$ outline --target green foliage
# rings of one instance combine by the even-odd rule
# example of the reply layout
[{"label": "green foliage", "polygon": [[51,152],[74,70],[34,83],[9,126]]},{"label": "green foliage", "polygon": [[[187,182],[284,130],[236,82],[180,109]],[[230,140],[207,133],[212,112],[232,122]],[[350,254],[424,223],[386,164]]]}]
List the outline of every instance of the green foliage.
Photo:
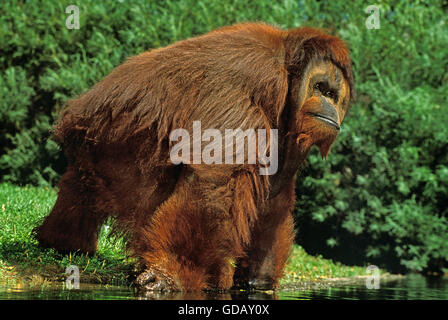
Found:
[{"label": "green foliage", "polygon": [[298,197],[296,215],[299,230],[298,239],[308,250],[362,264],[369,261],[397,269],[423,270],[427,268],[439,269],[447,264],[448,142],[446,107],[448,100],[448,61],[446,53],[448,46],[447,18],[448,6],[441,1],[376,1],[380,8],[380,29],[366,29],[365,1],[256,0],[252,1],[233,0],[125,1],[76,1],[80,11],[80,30],[70,30],[65,27],[67,1],[43,1],[10,0],[0,3],[0,179],[18,184],[54,185],[65,166],[65,161],[57,145],[49,139],[51,126],[67,99],[82,93],[130,56],[183,39],[201,34],[218,27],[244,21],[263,21],[287,28],[303,25],[323,27],[345,39],[351,48],[355,74],[357,98],[327,161],[322,161],[315,150],[310,154],[309,165],[299,177],[297,185]]},{"label": "green foliage", "polygon": [[[356,74],[357,98],[327,161],[322,161],[315,149],[309,160],[309,166],[300,174],[297,189],[299,197],[296,207],[297,219],[299,225],[298,240],[311,252],[319,252],[347,263],[362,263],[366,261],[386,266],[395,271],[415,270],[420,271],[438,271],[447,266],[448,256],[448,118],[446,114],[448,85],[447,81],[448,61],[444,47],[448,48],[447,10],[434,3],[429,5],[422,1],[416,4],[399,3],[394,7],[383,4],[380,30],[366,30],[361,21],[351,21],[345,25],[335,22],[340,34],[350,43]],[[316,233],[320,233],[323,237],[316,237]]]},{"label": "green foliage", "polygon": [[[54,189],[34,187],[19,187],[4,183],[0,183],[0,269],[10,268],[16,271],[18,278],[34,275],[41,275],[48,280],[61,280],[66,278],[65,268],[71,265],[79,266],[81,273],[82,282],[126,284],[132,267],[124,253],[124,244],[122,239],[116,239],[107,237],[111,230],[102,227],[98,243],[98,253],[91,257],[77,252],[69,254],[60,254],[52,249],[44,249],[38,246],[37,242],[33,236],[32,231],[52,209],[56,199],[56,193]],[[4,279],[0,278],[0,282]]]}]

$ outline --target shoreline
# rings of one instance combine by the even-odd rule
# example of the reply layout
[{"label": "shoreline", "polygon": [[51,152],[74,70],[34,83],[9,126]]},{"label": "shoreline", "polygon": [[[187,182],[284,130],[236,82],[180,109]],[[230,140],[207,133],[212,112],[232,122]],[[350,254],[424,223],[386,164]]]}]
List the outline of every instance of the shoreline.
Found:
[{"label": "shoreline", "polygon": [[[68,275],[62,272],[58,272],[59,266],[45,266],[43,272],[31,272],[28,270],[17,270],[17,267],[0,265],[0,288],[13,289],[26,289],[31,290],[34,288],[38,288],[42,289],[59,287],[63,289],[65,285],[65,280]],[[255,292],[273,293],[276,292],[290,292],[308,290],[324,289],[332,287],[351,285],[360,285],[366,282],[369,277],[368,275],[357,275],[348,277],[320,278],[295,281],[284,281],[279,286],[277,290],[255,290]],[[83,289],[102,288],[132,288],[132,282],[127,279],[116,280],[93,273],[80,273],[80,285]],[[380,282],[386,282],[399,280],[406,277],[406,275],[386,273],[380,276]]]}]

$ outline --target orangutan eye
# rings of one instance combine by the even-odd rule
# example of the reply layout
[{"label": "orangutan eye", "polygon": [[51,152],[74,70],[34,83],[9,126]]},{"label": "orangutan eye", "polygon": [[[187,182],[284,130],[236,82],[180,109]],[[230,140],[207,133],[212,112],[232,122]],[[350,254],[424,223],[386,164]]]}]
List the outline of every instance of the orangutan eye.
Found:
[{"label": "orangutan eye", "polygon": [[337,101],[337,94],[335,90],[329,90],[325,92],[324,95],[334,100],[335,101]]},{"label": "orangutan eye", "polygon": [[324,87],[324,83],[323,82],[319,82],[314,85],[314,89],[315,89],[321,92],[322,93]]},{"label": "orangutan eye", "polygon": [[314,85],[314,89],[317,90],[323,95],[334,100],[335,101],[337,101],[337,97],[338,98],[336,90],[330,88],[327,82],[319,82]]}]

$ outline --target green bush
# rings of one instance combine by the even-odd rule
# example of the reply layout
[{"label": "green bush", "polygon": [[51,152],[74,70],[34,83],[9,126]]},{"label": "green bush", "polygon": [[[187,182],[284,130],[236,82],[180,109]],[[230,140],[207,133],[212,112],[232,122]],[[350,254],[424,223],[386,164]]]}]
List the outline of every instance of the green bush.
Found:
[{"label": "green bush", "polygon": [[351,48],[356,80],[357,100],[327,161],[322,161],[315,149],[310,156],[309,164],[299,176],[297,184],[297,209],[298,240],[308,251],[322,253],[326,256],[361,264],[371,262],[397,270],[440,269],[447,266],[448,256],[447,216],[448,192],[448,142],[447,126],[448,58],[447,5],[441,1],[394,2],[380,1],[380,29],[366,29],[367,5],[364,1],[336,1],[244,0],[114,1],[75,1],[80,10],[80,30],[70,30],[65,27],[67,1],[41,1],[11,0],[0,3],[0,179],[18,184],[54,185],[65,166],[65,161],[57,145],[49,139],[51,126],[66,100],[83,92],[131,55],[204,33],[218,27],[244,21],[263,21],[287,28],[303,25],[323,27],[345,39]]},{"label": "green bush", "polygon": [[352,49],[358,98],[343,126],[341,133],[327,161],[322,161],[316,151],[309,157],[309,165],[301,174],[297,184],[298,201],[296,206],[297,220],[299,227],[298,240],[309,252],[320,253],[350,263],[376,263],[395,271],[416,270],[439,271],[448,265],[448,119],[446,115],[448,85],[447,81],[448,61],[444,47],[448,49],[447,11],[434,3],[430,6],[422,2],[414,5],[381,6],[383,17],[380,30],[365,30],[361,22],[349,24],[339,31],[349,42]]}]

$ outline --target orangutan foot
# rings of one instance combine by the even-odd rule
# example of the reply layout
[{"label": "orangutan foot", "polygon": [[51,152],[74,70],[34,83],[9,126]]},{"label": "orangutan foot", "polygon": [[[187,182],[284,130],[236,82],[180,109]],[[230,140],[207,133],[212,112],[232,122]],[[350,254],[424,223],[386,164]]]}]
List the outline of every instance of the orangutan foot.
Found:
[{"label": "orangutan foot", "polygon": [[175,291],[179,291],[179,288],[176,287],[171,279],[162,273],[151,268],[144,271],[136,278],[135,283],[140,291],[155,291],[164,292]]},{"label": "orangutan foot", "polygon": [[255,278],[257,279],[250,280],[248,283],[249,290],[260,290],[264,291],[269,290],[274,290],[277,288],[276,287],[273,280],[272,279],[264,278]]}]

